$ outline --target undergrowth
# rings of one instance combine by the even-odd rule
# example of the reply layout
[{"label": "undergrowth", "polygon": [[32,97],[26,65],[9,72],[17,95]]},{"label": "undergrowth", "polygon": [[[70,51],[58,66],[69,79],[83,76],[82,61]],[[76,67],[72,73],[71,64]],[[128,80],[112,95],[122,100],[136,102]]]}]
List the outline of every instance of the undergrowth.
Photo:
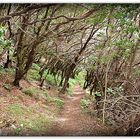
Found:
[{"label": "undergrowth", "polygon": [[44,129],[46,132],[52,119],[50,118],[52,117],[47,116],[43,113],[39,113],[38,115],[37,110],[35,110],[35,107],[27,107],[23,106],[20,104],[12,104],[14,105],[9,105],[6,110],[8,111],[6,112],[16,120],[16,125],[13,124],[12,126],[15,132],[15,135],[19,135],[23,133],[24,133],[25,130],[29,130],[31,134],[32,133],[38,133],[43,131]]}]

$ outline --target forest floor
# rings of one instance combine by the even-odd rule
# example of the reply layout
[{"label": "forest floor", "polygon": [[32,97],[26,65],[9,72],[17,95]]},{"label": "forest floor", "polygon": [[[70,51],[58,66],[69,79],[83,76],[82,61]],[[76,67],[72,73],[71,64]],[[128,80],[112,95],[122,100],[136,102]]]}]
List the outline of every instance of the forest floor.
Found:
[{"label": "forest floor", "polygon": [[82,111],[80,104],[80,100],[85,97],[85,91],[78,85],[74,85],[72,95],[59,95],[58,88],[53,86],[49,89],[43,88],[45,89],[40,89],[37,81],[33,81],[29,82],[23,79],[20,84],[21,84],[22,90],[10,85],[13,80],[13,76],[7,75],[7,72],[0,74],[0,135],[24,135],[22,136],[28,135],[32,136],[33,135],[37,136],[41,135],[45,136],[97,136],[106,135],[107,130],[105,126],[102,125],[98,119],[94,116],[92,117],[88,114]]}]

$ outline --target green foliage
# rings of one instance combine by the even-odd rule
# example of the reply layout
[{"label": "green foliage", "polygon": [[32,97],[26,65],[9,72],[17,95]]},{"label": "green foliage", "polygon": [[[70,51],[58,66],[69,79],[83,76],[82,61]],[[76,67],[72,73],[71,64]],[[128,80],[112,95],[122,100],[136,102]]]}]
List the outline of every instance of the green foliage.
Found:
[{"label": "green foliage", "polygon": [[4,83],[3,86],[6,90],[11,91],[12,86],[9,84]]},{"label": "green foliage", "polygon": [[69,81],[69,86],[72,87],[77,84],[77,83],[76,79],[74,79],[70,78]]},{"label": "green foliage", "polygon": [[15,132],[15,135],[20,135],[20,133],[22,130],[22,128],[20,127],[16,127],[14,128]]},{"label": "green foliage", "polygon": [[114,90],[117,92],[123,92],[124,90],[125,89],[121,86],[117,87],[116,86]]},{"label": "green foliage", "polygon": [[27,74],[27,79],[30,81],[34,81],[37,80],[35,81],[39,80],[40,77],[39,72],[39,71],[34,69],[30,69]]},{"label": "green foliage", "polygon": [[75,79],[80,86],[83,86],[84,84],[84,79],[85,73],[83,72],[79,72],[78,75],[75,76]]},{"label": "green foliage", "polygon": [[72,96],[73,90],[72,86],[71,88],[70,86],[67,90],[66,94],[70,96]]},{"label": "green foliage", "polygon": [[44,130],[46,131],[47,130],[52,119],[50,115],[50,117],[46,116],[47,115],[43,113],[39,113],[39,114],[35,111],[37,111],[35,107],[29,107],[25,106],[27,107],[20,105],[22,104],[13,104],[9,105],[6,109],[6,110],[12,118],[16,119],[17,125],[14,125],[13,123],[12,128],[14,129],[15,133],[15,135],[19,135],[23,132],[22,131],[27,129],[31,131],[29,132],[36,132],[38,133]]},{"label": "green foliage", "polygon": [[124,90],[122,86],[118,86],[120,87],[114,87],[113,89],[111,88],[107,88],[107,93],[113,95],[119,94],[123,92]]},{"label": "green foliage", "polygon": [[61,108],[64,104],[64,101],[58,98],[52,97],[48,97],[47,100],[49,103],[54,103],[57,107]]},{"label": "green foliage", "polygon": [[96,91],[95,94],[97,97],[101,97],[102,96],[101,92]]},{"label": "green foliage", "polygon": [[80,73],[79,72],[77,76],[76,74],[74,79],[70,78],[69,81],[69,88],[67,90],[69,95],[72,95],[73,90],[74,86],[78,84],[82,87],[84,84],[84,74],[85,73],[81,72]]},{"label": "green foliage", "polygon": [[32,96],[30,97],[36,96],[37,99],[37,95],[39,99],[39,95],[41,99],[42,98],[46,99],[47,96],[48,98],[48,93],[47,92],[42,90],[38,88],[31,87],[29,88],[23,89],[23,91],[21,91],[27,95]]},{"label": "green foliage", "polygon": [[25,126],[29,129],[30,129],[34,132],[38,133],[43,130],[46,129],[46,125],[47,127],[50,122],[50,119],[45,116],[44,114],[41,114],[39,115],[33,119],[31,120],[28,119],[20,121],[23,122],[24,126]]},{"label": "green foliage", "polygon": [[5,30],[5,28],[1,26],[0,27],[0,38],[3,37]]},{"label": "green foliage", "polygon": [[[39,72],[40,70],[40,66],[37,64],[33,63],[32,69],[30,69],[28,73],[28,77],[27,78],[32,81],[37,80],[41,79],[40,78]],[[48,73],[48,70],[45,70],[43,74],[43,78],[45,79],[46,83],[52,85],[53,86],[57,86],[58,83],[60,83],[61,77],[59,76],[57,77],[56,75],[57,79],[55,79],[55,77],[51,74]]]},{"label": "green foliage", "polygon": [[121,11],[117,11],[114,15],[115,18],[117,19],[121,19],[125,18],[126,14],[125,13]]},{"label": "green foliage", "polygon": [[3,68],[1,65],[0,68],[0,74],[13,75],[14,75],[15,71],[15,69],[13,68]]},{"label": "green foliage", "polygon": [[55,80],[54,81],[54,76],[49,74],[46,76],[46,80],[48,84],[49,83],[51,85],[56,85],[57,84]]},{"label": "green foliage", "polygon": [[21,91],[27,95],[31,96],[31,98],[36,91],[36,89],[34,88],[26,88],[28,89],[23,89],[25,90]]},{"label": "green foliage", "polygon": [[40,66],[38,64],[34,63],[32,65],[32,69],[39,71],[40,70]]},{"label": "green foliage", "polygon": [[47,92],[46,91],[42,93],[47,97],[49,96]]},{"label": "green foliage", "polygon": [[126,49],[130,47],[130,48],[134,46],[135,43],[133,41],[125,39],[121,39],[121,40],[116,41],[114,45],[121,49]]},{"label": "green foliage", "polygon": [[136,69],[135,69],[134,73],[136,76],[140,76],[140,69],[138,68]]},{"label": "green foliage", "polygon": [[67,90],[67,94],[71,96],[73,92],[73,89],[76,84],[78,84],[76,80],[71,78],[69,80],[69,88]]},{"label": "green foliage", "polygon": [[95,24],[93,25],[98,24],[104,21],[106,17],[107,13],[107,9],[105,8],[103,9],[95,14],[97,15],[95,16],[94,16],[88,19],[87,22],[89,24]]},{"label": "green foliage", "polygon": [[6,30],[6,28],[2,26],[0,26],[0,53],[2,53],[3,49],[5,49],[10,50],[11,42],[12,41],[4,38],[4,34]]},{"label": "green foliage", "polygon": [[52,85],[54,85],[52,86],[57,85],[57,83],[61,82],[60,81],[60,77],[58,77],[58,82],[53,75],[48,73],[48,69],[47,71],[46,69],[43,75],[43,76],[48,84]]},{"label": "green foliage", "polygon": [[81,99],[80,102],[81,108],[83,108],[83,109],[88,107],[90,103],[90,102],[89,98],[88,100],[85,99]]},{"label": "green foliage", "polygon": [[111,94],[115,94],[115,91],[111,88],[107,88],[107,92]]},{"label": "green foliage", "polygon": [[19,116],[23,114],[24,110],[22,106],[19,104],[14,104],[12,105],[11,103],[10,107],[9,105],[7,109],[9,113]]}]

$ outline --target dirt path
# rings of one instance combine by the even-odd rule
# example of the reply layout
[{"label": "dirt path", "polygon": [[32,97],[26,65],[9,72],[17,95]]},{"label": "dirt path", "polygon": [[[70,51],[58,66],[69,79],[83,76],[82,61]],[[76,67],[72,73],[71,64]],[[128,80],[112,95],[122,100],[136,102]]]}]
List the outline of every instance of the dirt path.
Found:
[{"label": "dirt path", "polygon": [[78,85],[76,85],[74,89],[74,92],[72,96],[70,97],[65,97],[64,101],[65,103],[63,108],[62,111],[59,116],[55,119],[54,124],[49,135],[56,136],[71,136],[94,135],[100,135],[98,134],[101,132],[97,131],[101,129],[101,126],[97,124],[97,122],[92,116],[92,118],[88,115],[85,114],[81,112],[80,103],[81,98],[84,96],[84,92],[80,86]]}]

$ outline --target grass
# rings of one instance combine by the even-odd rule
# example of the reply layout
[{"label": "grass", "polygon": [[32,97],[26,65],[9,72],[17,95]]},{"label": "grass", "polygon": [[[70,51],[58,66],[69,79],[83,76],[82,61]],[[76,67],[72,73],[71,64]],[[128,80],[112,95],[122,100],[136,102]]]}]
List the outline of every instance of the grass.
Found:
[{"label": "grass", "polygon": [[60,81],[60,77],[58,77],[58,80],[55,80],[54,76],[52,74],[48,74],[48,70],[45,70],[43,77],[45,77],[46,82],[51,85],[56,86],[58,82],[59,84]]},{"label": "grass", "polygon": [[36,117],[31,119],[32,118],[25,118],[27,119],[24,118],[20,120],[20,124],[22,124],[24,128],[25,128],[32,131],[32,132],[36,133],[43,132],[41,131],[46,130],[47,127],[45,126],[49,126],[51,121],[51,119],[47,117],[43,114],[38,114],[40,115],[36,115]]},{"label": "grass", "polygon": [[32,87],[28,87],[30,88],[23,89],[23,91],[21,91],[27,95],[31,96],[32,97],[38,95],[44,95],[44,98],[48,96],[48,93],[47,92],[42,90],[38,88]]},{"label": "grass", "polygon": [[26,130],[28,130],[32,133],[41,133],[39,132],[47,131],[48,128],[49,130],[49,126],[50,124],[52,119],[44,113],[39,113],[35,112],[37,111],[35,107],[26,107],[19,104],[12,104],[14,105],[9,105],[6,110],[9,114],[13,118],[15,119],[18,125],[14,125],[14,128],[13,126],[15,133],[15,135],[19,135]]},{"label": "grass", "polygon": [[7,111],[12,115],[21,116],[22,115],[24,111],[23,107],[19,104],[14,104],[9,106],[8,105]]},{"label": "grass", "polygon": [[62,109],[63,104],[64,106],[64,101],[59,98],[55,97],[48,96],[50,95],[47,93],[47,92],[37,88],[31,87],[26,89],[25,89],[21,92],[25,93],[25,94],[35,98],[36,99],[42,100],[43,99],[47,101],[45,102],[51,104],[55,105],[55,107],[57,111],[58,112],[61,107]]},{"label": "grass", "polygon": [[0,74],[3,74],[14,75],[15,71],[15,69],[13,68],[3,68],[1,65],[0,68]]},{"label": "grass", "polygon": [[30,69],[27,74],[27,80],[32,81],[36,81],[34,80],[38,81],[40,77],[39,73],[40,72],[34,69]]},{"label": "grass", "polygon": [[64,101],[58,98],[54,97],[48,97],[47,100],[49,103],[53,103],[54,104],[59,108],[60,108],[64,105]]},{"label": "grass", "polygon": [[82,99],[81,98],[80,103],[81,108],[82,108],[84,109],[88,107],[91,102],[89,101],[91,100]]},{"label": "grass", "polygon": [[[63,100],[60,99],[56,97],[50,97],[47,92],[47,91],[42,90],[37,87],[30,87],[28,88],[23,88],[22,92],[26,94],[25,96],[25,100],[20,100],[12,99],[17,97],[17,99],[19,99],[18,96],[14,96],[8,100],[7,104],[5,104],[5,109],[3,113],[4,115],[5,113],[7,117],[6,120],[11,119],[11,118],[16,121],[16,122],[9,128],[14,130],[15,135],[20,135],[24,134],[29,131],[29,133],[34,134],[38,134],[41,132],[46,132],[49,128],[53,118],[53,114],[54,116],[60,109],[63,105],[64,104]],[[31,81],[34,81],[39,79],[39,73],[38,73],[40,68],[37,64],[33,64],[32,68],[29,71],[27,75],[27,79]],[[0,74],[7,74],[8,72],[8,77],[10,74],[14,74],[15,70],[13,69],[5,69],[1,67],[0,68]],[[47,82],[48,80],[50,84],[56,84],[53,76],[51,75],[47,75]],[[4,83],[3,82],[2,87],[10,91],[11,88],[9,84],[8,83]],[[38,97],[40,99],[38,103],[34,99],[34,103],[30,101],[33,99],[27,97],[30,96],[34,98]],[[40,102],[40,100],[43,101],[45,101],[43,99],[47,100],[44,102]],[[32,107],[31,108],[29,104],[30,102]],[[26,98],[28,99],[30,100],[26,100]],[[12,96],[10,93],[9,96],[11,95]],[[27,102],[27,106],[26,104]]]},{"label": "grass", "polygon": [[27,80],[32,81],[36,81],[34,80],[38,81],[40,77],[39,73],[40,67],[38,64],[33,63],[31,69],[30,68],[27,74]]}]

